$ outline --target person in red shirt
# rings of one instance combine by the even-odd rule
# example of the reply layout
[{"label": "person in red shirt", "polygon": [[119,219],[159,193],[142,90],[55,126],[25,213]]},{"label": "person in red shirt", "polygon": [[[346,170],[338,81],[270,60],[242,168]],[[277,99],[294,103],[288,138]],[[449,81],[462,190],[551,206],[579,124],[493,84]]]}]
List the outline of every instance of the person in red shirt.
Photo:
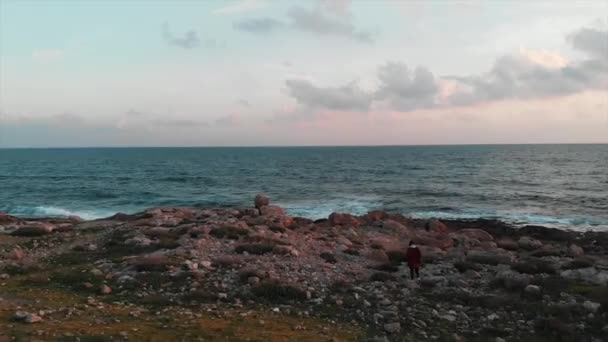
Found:
[{"label": "person in red shirt", "polygon": [[409,241],[409,246],[406,253],[407,262],[410,269],[410,274],[412,280],[416,277],[414,276],[419,277],[419,270],[421,266],[421,253],[419,249],[413,241]]}]

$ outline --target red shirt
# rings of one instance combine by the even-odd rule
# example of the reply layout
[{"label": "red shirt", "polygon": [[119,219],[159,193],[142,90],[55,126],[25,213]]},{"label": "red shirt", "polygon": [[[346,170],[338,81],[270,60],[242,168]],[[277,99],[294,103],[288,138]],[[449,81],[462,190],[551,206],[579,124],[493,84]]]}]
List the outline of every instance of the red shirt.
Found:
[{"label": "red shirt", "polygon": [[412,267],[419,268],[421,264],[421,254],[420,250],[416,247],[409,247],[407,250],[406,254],[407,260],[409,267]]}]

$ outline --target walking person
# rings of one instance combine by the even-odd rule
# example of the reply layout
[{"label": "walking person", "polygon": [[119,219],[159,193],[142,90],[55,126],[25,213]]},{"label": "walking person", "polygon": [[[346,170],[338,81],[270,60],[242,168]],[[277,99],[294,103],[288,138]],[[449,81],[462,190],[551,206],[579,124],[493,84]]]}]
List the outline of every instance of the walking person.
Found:
[{"label": "walking person", "polygon": [[410,269],[410,276],[412,280],[416,277],[419,278],[419,270],[421,266],[421,253],[419,249],[413,241],[409,241],[409,246],[406,253],[407,262]]}]

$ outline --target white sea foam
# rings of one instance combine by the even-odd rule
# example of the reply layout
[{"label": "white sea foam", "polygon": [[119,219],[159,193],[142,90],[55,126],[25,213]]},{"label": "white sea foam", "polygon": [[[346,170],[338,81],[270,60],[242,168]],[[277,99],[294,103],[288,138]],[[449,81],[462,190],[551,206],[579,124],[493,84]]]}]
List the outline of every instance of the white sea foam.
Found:
[{"label": "white sea foam", "polygon": [[380,198],[374,195],[358,196],[344,194],[337,198],[324,201],[304,200],[277,203],[277,205],[283,206],[289,214],[313,219],[327,218],[332,212],[344,212],[358,215],[362,215],[381,206]]},{"label": "white sea foam", "polygon": [[27,217],[60,217],[77,216],[86,220],[90,220],[102,218],[110,216],[116,213],[116,211],[108,210],[72,210],[64,208],[52,206],[40,206],[28,207],[23,206],[12,208],[7,211],[8,214]]},{"label": "white sea foam", "polygon": [[410,212],[409,215],[415,218],[463,219],[495,219],[510,223],[517,225],[542,225],[542,226],[585,231],[588,230],[608,230],[608,219],[604,220],[597,217],[580,216],[556,217],[534,214],[516,213],[481,211],[448,212],[438,211],[424,211],[422,212]]}]

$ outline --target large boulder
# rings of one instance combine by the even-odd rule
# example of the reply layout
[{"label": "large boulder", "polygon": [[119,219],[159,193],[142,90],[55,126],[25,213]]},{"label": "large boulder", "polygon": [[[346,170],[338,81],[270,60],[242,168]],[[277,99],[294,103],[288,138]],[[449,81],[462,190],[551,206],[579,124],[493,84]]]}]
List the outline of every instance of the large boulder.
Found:
[{"label": "large boulder", "polygon": [[400,236],[404,236],[408,239],[412,239],[416,237],[415,236],[414,232],[404,225],[394,220],[388,219],[382,222],[382,227],[385,231],[396,234]]},{"label": "large boulder", "polygon": [[377,221],[381,221],[387,218],[388,218],[388,214],[386,212],[378,210],[374,210],[376,211],[371,211],[369,212],[365,215],[361,217],[364,221],[368,223],[372,223]]},{"label": "large boulder", "polygon": [[523,236],[518,240],[518,244],[519,248],[526,250],[535,250],[543,246],[543,243],[540,241],[527,236]]},{"label": "large boulder", "polygon": [[0,212],[0,224],[6,224],[18,222],[18,219],[15,217],[2,212]]},{"label": "large boulder", "polygon": [[485,231],[480,229],[463,229],[456,232],[456,236],[461,236],[470,239],[475,239],[481,242],[483,242],[494,241],[494,237],[492,235]]},{"label": "large boulder", "polygon": [[39,222],[35,222],[18,228],[12,232],[12,235],[17,236],[41,236],[49,234],[53,232],[55,226],[51,224]]},{"label": "large boulder", "polygon": [[435,247],[444,250],[446,250],[454,246],[454,241],[449,235],[445,234],[435,233],[423,231],[417,231],[413,238],[416,243],[423,246]]},{"label": "large boulder", "polygon": [[579,257],[584,255],[584,251],[583,248],[575,244],[571,244],[568,248],[567,255],[573,257]]},{"label": "large boulder", "polygon": [[333,226],[341,226],[358,227],[361,223],[358,218],[350,214],[344,213],[335,213],[335,212],[330,215],[328,219],[330,224]]},{"label": "large boulder", "polygon": [[448,227],[442,222],[438,220],[429,220],[425,225],[425,230],[436,233],[448,233],[449,231]]},{"label": "large boulder", "polygon": [[518,243],[512,239],[508,238],[502,238],[496,242],[498,247],[507,250],[514,251],[519,249]]},{"label": "large boulder", "polygon": [[270,205],[270,201],[269,197],[259,194],[255,196],[254,202],[255,208],[259,209],[265,206],[266,206]]},{"label": "large boulder", "polygon": [[261,214],[265,216],[285,216],[286,214],[285,210],[282,208],[278,206],[274,205],[267,205],[260,208],[260,210]]}]

